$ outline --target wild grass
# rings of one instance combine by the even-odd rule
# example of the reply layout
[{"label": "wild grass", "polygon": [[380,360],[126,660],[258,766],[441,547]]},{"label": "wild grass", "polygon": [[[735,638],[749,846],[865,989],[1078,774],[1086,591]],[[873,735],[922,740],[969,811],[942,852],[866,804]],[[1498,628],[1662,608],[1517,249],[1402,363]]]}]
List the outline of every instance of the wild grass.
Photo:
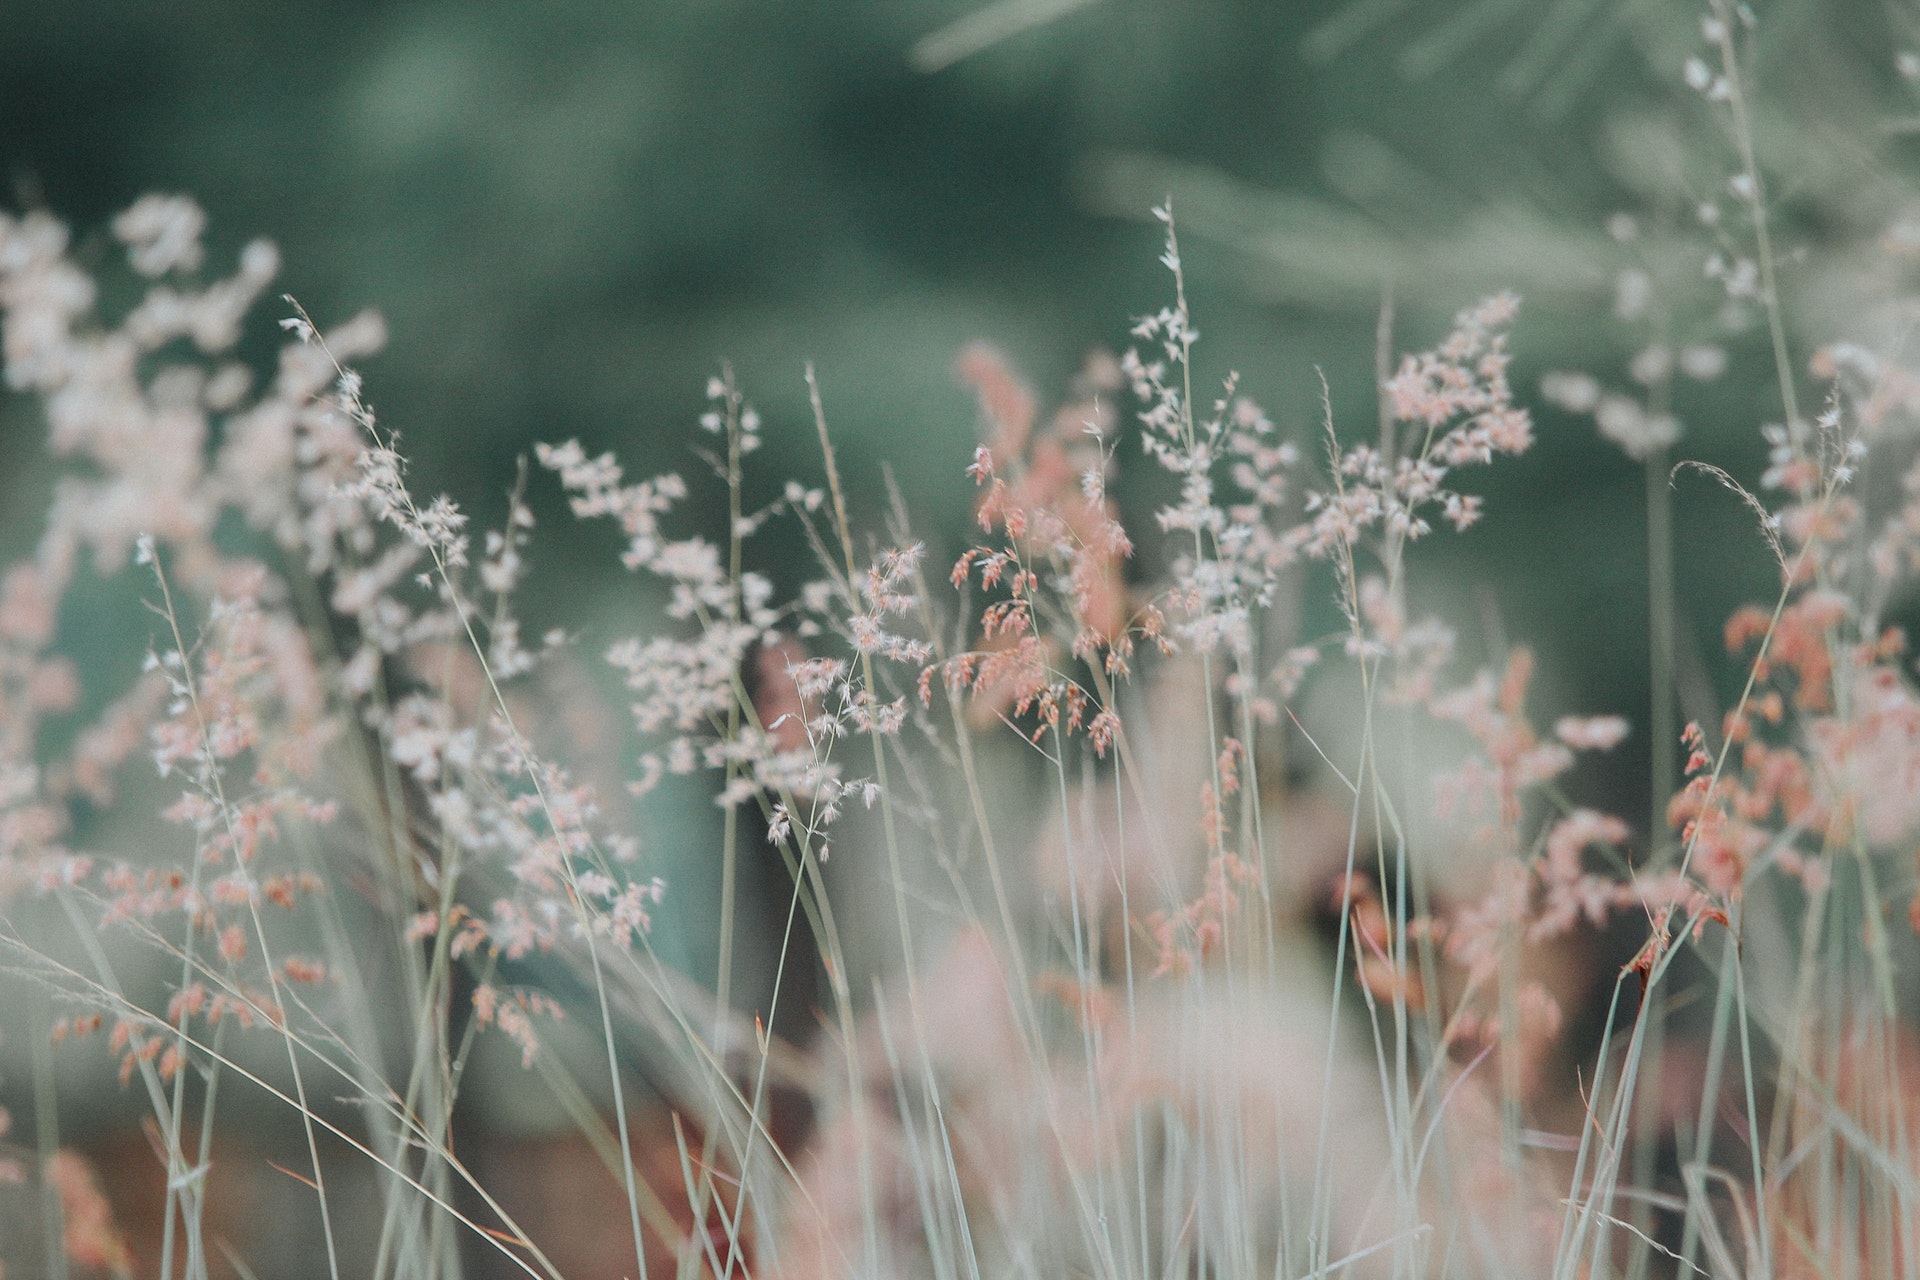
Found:
[{"label": "wild grass", "polygon": [[[614,1274],[741,1277],[1916,1276],[1912,983],[1920,710],[1900,619],[1920,568],[1915,381],[1897,349],[1795,348],[1742,56],[1748,14],[1715,4],[1685,78],[1734,143],[1702,258],[1726,294],[1712,317],[1672,315],[1645,271],[1630,282],[1649,332],[1622,392],[1585,373],[1550,374],[1538,398],[1593,421],[1646,470],[1650,708],[1540,717],[1528,648],[1492,640],[1472,670],[1451,627],[1413,608],[1424,540],[1470,534],[1483,513],[1473,476],[1532,446],[1531,394],[1508,378],[1519,300],[1495,293],[1412,356],[1382,307],[1374,406],[1342,406],[1322,383],[1316,431],[1290,439],[1230,376],[1205,373],[1172,208],[1161,207],[1170,295],[1120,358],[1096,354],[1050,416],[1002,355],[980,345],[955,362],[980,405],[974,544],[936,558],[898,498],[865,504],[846,491],[831,429],[831,375],[808,379],[819,472],[755,506],[763,423],[729,369],[711,379],[697,453],[709,475],[641,477],[571,441],[538,447],[496,528],[478,534],[450,498],[422,499],[354,368],[385,340],[372,316],[325,327],[292,305],[277,366],[262,387],[233,351],[278,262],[264,243],[209,278],[191,201],[148,196],[112,224],[142,296],[112,313],[64,227],[41,211],[0,220],[0,290],[8,387],[36,403],[61,474],[33,549],[0,582],[0,946],[48,1018],[8,1022],[33,1057],[34,1143],[4,1166],[35,1207],[7,1262],[48,1274],[251,1275],[266,1241],[212,1229],[221,1164],[263,1100],[299,1134],[276,1185],[299,1191],[313,1244],[286,1274],[563,1277],[558,1238],[501,1197],[463,1131],[464,1097],[507,1055],[618,1186]],[[658,603],[648,631],[599,644],[636,748],[615,762],[580,631],[525,635],[514,598],[538,556],[535,510],[554,503],[617,528],[619,562]],[[1740,691],[1724,709],[1679,671],[1674,500],[1719,500],[1702,471],[1750,506],[1780,586],[1726,622]],[[1763,331],[1778,401],[1766,473],[1749,481],[1676,458],[1675,379],[1713,383],[1744,330]],[[138,1103],[163,1182],[156,1237],[136,1252],[84,1163],[58,1141],[62,1109],[101,1060]],[[687,831],[654,798],[692,784],[719,806],[712,985],[693,981],[655,941],[677,898],[659,851]],[[141,594],[152,644],[139,671],[74,661],[64,611],[103,581]],[[1650,822],[1574,804],[1565,781],[1633,731],[1652,736]],[[1131,529],[1107,486],[1138,465],[1165,472],[1169,500]],[[760,566],[768,543],[804,544],[817,573],[790,595]],[[751,917],[761,843],[779,860],[771,915]],[[1304,593],[1326,588],[1343,625],[1315,636]],[[1164,574],[1134,568],[1135,540],[1152,536]]]}]

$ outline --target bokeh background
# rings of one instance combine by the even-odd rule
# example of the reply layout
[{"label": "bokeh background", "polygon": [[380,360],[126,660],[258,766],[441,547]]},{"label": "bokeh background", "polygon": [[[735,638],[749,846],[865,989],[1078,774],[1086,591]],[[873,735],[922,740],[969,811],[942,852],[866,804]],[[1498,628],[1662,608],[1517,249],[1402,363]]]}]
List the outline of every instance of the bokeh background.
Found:
[{"label": "bokeh background", "polygon": [[[285,289],[325,324],[371,306],[388,317],[390,348],[365,368],[370,401],[403,439],[418,489],[450,492],[482,523],[494,521],[533,441],[571,438],[619,451],[634,472],[701,469],[692,452],[706,378],[728,361],[768,421],[757,492],[821,475],[801,371],[813,363],[864,527],[881,526],[889,473],[938,563],[967,537],[976,409],[950,368],[963,345],[982,338],[1003,349],[1050,403],[1093,347],[1125,348],[1130,323],[1170,297],[1152,205],[1172,196],[1207,375],[1231,370],[1281,425],[1313,439],[1324,371],[1342,432],[1372,431],[1375,318],[1390,295],[1399,350],[1431,345],[1456,310],[1503,287],[1523,295],[1514,376],[1540,425],[1537,450],[1470,482],[1488,498],[1482,526],[1419,548],[1414,594],[1462,627],[1466,662],[1521,640],[1540,654],[1539,716],[1617,711],[1646,724],[1648,608],[1642,470],[1582,420],[1544,406],[1532,392],[1544,371],[1578,367],[1625,389],[1629,359],[1654,336],[1724,345],[1729,368],[1714,384],[1678,383],[1679,449],[1754,481],[1765,456],[1756,428],[1778,412],[1765,333],[1702,269],[1719,235],[1697,212],[1725,196],[1733,152],[1713,113],[1682,80],[1705,6],[1659,0],[855,0],[834,4],[733,0],[337,0],[323,5],[240,0],[0,0],[0,199],[70,221],[96,264],[112,257],[106,220],[148,190],[190,193],[211,213],[215,267],[259,234],[282,246]],[[1893,276],[1857,265],[1913,197],[1917,103],[1899,60],[1920,28],[1911,8],[1862,0],[1778,0],[1759,9],[1753,44],[1762,154],[1777,208],[1796,349],[1859,333]],[[1733,498],[1694,480],[1676,493],[1682,659],[1710,686],[1738,677],[1718,657],[1719,621],[1773,581],[1766,551]],[[565,621],[591,656],[635,608],[605,530],[577,530],[536,484],[542,523],[525,604],[530,631]],[[41,422],[17,399],[0,401],[0,552],[27,550],[46,498]],[[1579,797],[1634,816],[1650,810],[1644,732],[1572,784]],[[148,624],[137,608],[92,608],[81,595],[71,639],[139,656]],[[1140,529],[1163,488],[1129,450],[1116,489]],[[1649,273],[1653,310],[1622,320],[1616,305],[1623,270]],[[264,367],[279,339],[272,315],[259,318],[246,351]],[[789,584],[807,572],[800,547],[757,565]],[[702,969],[697,930],[681,922],[687,967]]]},{"label": "bokeh background", "polygon": [[[216,255],[265,234],[284,248],[284,288],[324,321],[374,306],[391,322],[390,349],[367,369],[372,400],[413,457],[415,484],[492,515],[531,441],[572,437],[620,450],[636,469],[691,467],[689,434],[707,375],[729,360],[771,424],[759,482],[818,475],[800,372],[814,361],[844,458],[876,524],[889,463],[925,535],[942,551],[964,534],[975,410],[949,368],[964,342],[995,342],[1047,397],[1060,392],[1090,346],[1124,347],[1130,322],[1168,297],[1150,206],[1173,196],[1208,372],[1232,370],[1282,424],[1311,431],[1324,369],[1346,430],[1370,423],[1374,315],[1390,289],[1401,350],[1427,345],[1459,306],[1508,286],[1527,301],[1514,342],[1523,389],[1549,367],[1586,367],[1615,385],[1649,329],[1609,318],[1618,271],[1652,265],[1676,337],[1725,341],[1733,360],[1726,380],[1676,404],[1688,433],[1680,449],[1753,477],[1769,389],[1761,331],[1720,332],[1695,205],[1721,195],[1732,152],[1710,113],[1681,80],[1705,6],[1602,0],[1306,0],[859,0],[842,4],[461,0],[299,5],[230,0],[14,2],[0,6],[0,176],[15,207],[43,205],[104,245],[105,219],[147,190],[190,192],[213,214]],[[1550,708],[1638,710],[1646,697],[1641,475],[1586,424],[1540,408],[1540,449],[1486,478],[1490,518],[1469,538],[1433,540],[1422,581],[1481,640],[1495,627],[1541,648]],[[1889,161],[1912,158],[1895,125],[1910,101],[1896,66],[1913,16],[1897,5],[1784,0],[1763,7],[1755,37],[1764,142],[1803,293],[1819,260],[1866,237],[1905,190]],[[1695,487],[1680,495],[1681,546],[1716,568],[1681,580],[1690,619],[1709,628],[1765,576],[1765,557],[1724,501]],[[548,521],[529,612],[620,589],[596,540]],[[37,452],[34,421],[9,405],[3,445],[16,477]],[[1616,756],[1603,787],[1631,788],[1645,770],[1644,740]],[[1139,511],[1155,496],[1135,466],[1120,490]],[[1607,236],[1607,219],[1624,211],[1642,228],[1629,245]],[[30,518],[35,495],[15,483],[8,506]],[[264,318],[253,339],[262,358],[279,336]]]}]

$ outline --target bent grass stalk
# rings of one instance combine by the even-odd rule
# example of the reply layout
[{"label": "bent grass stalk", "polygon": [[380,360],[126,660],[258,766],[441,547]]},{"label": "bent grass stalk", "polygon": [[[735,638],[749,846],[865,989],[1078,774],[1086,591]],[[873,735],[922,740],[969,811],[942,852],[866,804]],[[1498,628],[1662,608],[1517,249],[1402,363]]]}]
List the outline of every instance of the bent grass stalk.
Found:
[{"label": "bent grass stalk", "polygon": [[[288,1077],[269,1080],[195,1004],[147,1009],[118,978],[97,926],[121,911],[76,862],[48,880],[93,972],[52,960],[8,928],[4,946],[59,991],[120,1024],[167,1163],[160,1280],[211,1274],[205,1209],[218,1097],[243,1080],[298,1117],[331,1276],[345,1270],[323,1136],[370,1161],[384,1187],[372,1274],[457,1277],[467,1234],[545,1280],[561,1270],[452,1149],[455,1107],[482,1022],[495,1021],[502,967],[540,947],[568,958],[589,995],[609,1118],[562,1063],[539,1057],[541,1073],[618,1183],[640,1275],[665,1251],[677,1278],[834,1275],[1369,1276],[1648,1276],[1657,1265],[1783,1278],[1822,1256],[1915,1275],[1913,1158],[1886,863],[1868,761],[1808,745],[1866,720],[1879,674],[1906,688],[1876,603],[1843,600],[1842,554],[1868,561],[1850,490],[1858,440],[1839,391],[1816,429],[1803,425],[1733,7],[1714,0],[1719,60],[1785,422],[1776,442],[1782,513],[1704,463],[1758,515],[1781,576],[1777,599],[1728,628],[1754,648],[1724,724],[1689,728],[1683,836],[1657,871],[1674,765],[1673,471],[1657,449],[1645,459],[1654,787],[1648,858],[1617,882],[1585,870],[1593,858],[1625,865],[1626,825],[1572,804],[1555,779],[1626,730],[1599,716],[1535,732],[1525,707],[1533,659],[1517,646],[1463,684],[1448,675],[1452,643],[1408,616],[1414,544],[1438,519],[1464,531],[1480,514],[1449,473],[1527,448],[1532,426],[1506,382],[1510,297],[1463,312],[1442,344],[1394,366],[1392,297],[1377,320],[1375,441],[1343,445],[1330,387],[1320,384],[1323,478],[1285,457],[1230,375],[1210,417],[1195,403],[1195,339],[1171,208],[1160,208],[1173,303],[1135,329],[1150,354],[1115,362],[1140,402],[1134,433],[1181,491],[1159,514],[1173,557],[1163,585],[1127,581],[1128,543],[1104,488],[1122,434],[1089,411],[1090,443],[1044,425],[1005,368],[972,374],[989,437],[974,458],[980,535],[952,571],[961,617],[938,607],[896,493],[892,550],[864,567],[817,376],[804,379],[827,488],[748,513],[744,464],[758,431],[729,367],[710,390],[728,527],[725,549],[658,530],[684,485],[623,485],[613,460],[542,447],[578,514],[620,518],[631,558],[673,592],[672,619],[698,638],[663,657],[634,643],[624,664],[640,733],[672,736],[668,772],[712,771],[722,804],[714,989],[692,995],[653,947],[636,877],[509,687],[529,666],[508,601],[527,470],[475,589],[456,511],[416,503],[353,375],[302,310],[295,324],[333,370],[302,406],[342,414],[357,429],[364,539],[285,586],[336,676],[362,660],[377,622],[322,596],[322,577],[421,568],[447,641],[430,673],[392,642],[329,715],[362,720],[332,763],[370,831],[377,901],[398,959],[404,1065],[389,1076],[372,1008],[333,1012],[298,989],[296,954],[263,919],[258,879],[245,879],[248,965],[211,910],[202,847],[242,854],[258,821],[206,702],[227,615],[216,609],[192,644],[173,582],[194,560],[172,535],[152,550],[172,680],[195,745],[174,758],[205,805],[178,931],[139,913],[122,923],[179,981],[281,1038]],[[1555,1099],[1541,1081],[1560,1008],[1538,983],[1542,947],[1632,906],[1645,912],[1647,945],[1606,984],[1597,1048],[1577,1079],[1578,1137],[1541,1132]],[[1268,803],[1282,788],[1273,753],[1294,678],[1324,647],[1353,659],[1352,741],[1324,750],[1338,820],[1311,846]],[[766,1010],[743,1015],[742,849],[756,810],[788,875]],[[517,907],[484,922],[466,904],[488,881],[486,848],[459,825],[464,781],[527,852],[512,874],[554,884],[546,933]],[[1484,885],[1450,885],[1414,725],[1422,718],[1465,732],[1461,766],[1432,780],[1470,814]],[[819,591],[775,606],[751,566],[749,537],[771,513],[794,519],[821,559]],[[1700,955],[1713,986],[1695,1114],[1673,1122],[1681,952]],[[1345,630],[1274,657],[1283,575],[1325,561]],[[837,917],[828,837],[877,854],[891,920]],[[818,946],[827,984],[819,1045],[777,1042],[802,931]],[[1318,1068],[1319,1096],[1303,1099],[1237,1060],[1300,1008],[1313,1030],[1273,1044]],[[1825,812],[1759,790],[1761,720],[1791,746]],[[642,1153],[631,1075],[668,1070],[670,1152]],[[813,1153],[776,1141],[776,1095],[799,1087],[815,1105]],[[1289,972],[1315,905],[1332,905],[1332,974]],[[337,979],[365,973],[345,909],[327,904],[319,925]],[[396,714],[412,677],[439,739],[427,775]],[[698,652],[709,668],[697,699],[643,708]],[[784,712],[744,664],[788,641]],[[956,1044],[940,1000],[978,1000],[973,1043]],[[366,1114],[349,1124],[319,1102],[322,1077],[345,1088]],[[828,830],[851,797],[879,810],[850,836]],[[1191,705],[1156,713],[1151,695],[1192,673]],[[1714,1163],[1721,1115],[1732,1115],[1747,1152]],[[664,1044],[658,1064],[623,1040],[627,1016]],[[644,1181],[645,1154],[676,1161],[680,1186]],[[303,871],[328,861],[304,832],[286,839]],[[362,645],[344,664],[329,629],[345,618]],[[1800,875],[1805,898],[1762,890],[1761,876]],[[463,965],[488,1003],[455,1007]],[[483,764],[447,745],[462,733],[495,753]],[[1668,1135],[1681,1156],[1664,1176],[1654,1146]],[[1135,641],[1167,650],[1131,673]],[[951,899],[920,882],[943,870]]]}]

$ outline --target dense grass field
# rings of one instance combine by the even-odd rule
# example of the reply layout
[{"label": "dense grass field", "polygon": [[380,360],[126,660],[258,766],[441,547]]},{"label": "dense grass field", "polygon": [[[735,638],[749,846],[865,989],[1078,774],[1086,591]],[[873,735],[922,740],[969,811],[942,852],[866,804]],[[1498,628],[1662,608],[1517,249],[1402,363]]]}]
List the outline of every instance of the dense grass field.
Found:
[{"label": "dense grass field", "polygon": [[[1920,596],[1920,374],[1909,370],[1918,225],[1900,200],[1863,201],[1838,251],[1809,256],[1797,193],[1768,166],[1751,12],[1714,0],[1671,90],[1722,138],[1708,189],[1608,219],[1610,323],[1634,338],[1618,368],[1514,370],[1529,341],[1526,299],[1496,290],[1431,332],[1382,286],[1368,398],[1313,379],[1269,413],[1202,340],[1209,300],[1190,293],[1179,194],[1150,210],[1163,236],[1163,300],[1061,387],[1037,387],[989,341],[956,351],[951,372],[978,404],[964,541],[929,523],[891,471],[931,447],[905,428],[897,461],[835,432],[835,369],[806,367],[802,413],[765,417],[727,364],[668,461],[555,439],[528,452],[491,528],[415,483],[402,424],[378,416],[379,316],[315,316],[277,291],[280,249],[208,250],[208,215],[187,196],[148,195],[103,226],[73,229],[38,207],[0,216],[0,343],[10,418],[44,432],[44,466],[10,485],[0,592],[0,1086],[0,1261],[6,1277],[1115,1277],[1920,1277],[1916,932],[1920,927],[1920,701],[1906,628]],[[1632,547],[1650,625],[1631,654],[1598,651],[1613,620],[1570,620],[1552,655],[1639,673],[1650,695],[1634,706],[1582,705],[1500,606],[1526,582],[1457,582],[1440,547],[1481,537],[1502,480],[1546,430],[1591,432],[1642,478],[1600,528],[1532,534]],[[1752,475],[1695,456],[1687,432],[1701,420],[1752,435]],[[1694,597],[1751,580],[1766,586],[1698,645]],[[1738,513],[1739,540],[1688,539],[1688,509]],[[966,26],[923,57],[966,56]],[[1637,747],[1638,786],[1608,760]]]}]

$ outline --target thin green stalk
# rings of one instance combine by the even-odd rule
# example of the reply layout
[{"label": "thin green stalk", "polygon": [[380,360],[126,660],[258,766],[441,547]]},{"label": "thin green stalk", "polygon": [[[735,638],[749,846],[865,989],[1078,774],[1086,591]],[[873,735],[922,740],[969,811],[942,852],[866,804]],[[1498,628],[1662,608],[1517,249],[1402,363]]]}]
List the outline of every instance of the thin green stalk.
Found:
[{"label": "thin green stalk", "polygon": [[1794,376],[1780,297],[1776,259],[1771,243],[1765,182],[1757,160],[1756,143],[1746,85],[1733,39],[1742,22],[1729,0],[1709,0],[1720,27],[1718,46],[1721,62],[1721,74],[1728,87],[1728,102],[1732,117],[1734,141],[1745,182],[1745,201],[1754,229],[1762,302],[1765,310],[1781,402],[1790,433],[1795,430],[1800,420]]},{"label": "thin green stalk", "polygon": [[[1756,1280],[1769,1280],[1772,1275],[1772,1240],[1769,1228],[1768,1191],[1762,1157],[1763,1142],[1758,1122],[1750,1027],[1744,970],[1735,957],[1735,978],[1736,1023],[1738,1028],[1748,1134],[1748,1141],[1760,1256],[1757,1269],[1748,1273]],[[1735,929],[1737,933],[1738,918],[1736,914]]]},{"label": "thin green stalk", "polygon": [[[846,504],[817,379],[810,363],[804,373],[826,469],[837,531],[847,573],[847,591],[855,608],[858,581]],[[852,1060],[854,1040],[849,1026],[847,1040],[849,1064],[850,1102],[859,1132],[863,1243],[868,1266],[878,1258],[878,1234],[870,1153],[871,1135],[866,1131],[865,1112]],[[909,986],[910,1006],[919,1032],[917,989],[911,932],[905,909],[904,888],[899,875],[898,850],[889,809],[883,812],[887,850]],[[876,779],[885,794],[884,755],[875,737]],[[870,657],[862,655],[862,673],[867,689],[872,690]],[[838,980],[844,992],[846,976],[842,972]],[[850,1017],[846,1002],[842,1001],[843,1017]]]},{"label": "thin green stalk", "polygon": [[1648,581],[1650,661],[1649,668],[1651,690],[1649,714],[1650,782],[1649,851],[1659,842],[1659,834],[1666,829],[1666,803],[1678,779],[1675,653],[1677,641],[1678,608],[1674,592],[1674,541],[1669,451],[1660,448],[1649,455],[1644,465],[1648,543]]},{"label": "thin green stalk", "polygon": [[[32,1077],[35,1111],[35,1137],[40,1166],[39,1182],[43,1236],[44,1262],[47,1280],[68,1280],[69,1265],[65,1242],[65,1223],[61,1197],[50,1175],[53,1161],[60,1149],[57,1087],[51,1059],[51,1046],[47,1035],[31,1036]],[[168,1204],[168,1227],[172,1225],[172,1194],[170,1188]]]},{"label": "thin green stalk", "polygon": [[[1696,1133],[1690,1160],[1683,1160],[1683,1165],[1705,1169],[1710,1165],[1722,1077],[1724,1072],[1728,1032],[1734,1005],[1734,974],[1739,962],[1737,939],[1729,931],[1724,941],[1706,1060],[1703,1071]],[[1700,1222],[1693,1213],[1684,1217],[1680,1255],[1684,1264],[1692,1265],[1700,1240]],[[1780,1120],[1775,1119],[1776,1132],[1781,1132]]]},{"label": "thin green stalk", "polygon": [[[235,825],[235,812],[225,793],[223,775],[213,745],[210,720],[201,704],[198,685],[183,637],[169,584],[156,555],[152,564],[162,595],[164,614],[181,661],[176,674],[200,730],[198,753],[204,763],[205,776],[195,781],[210,793],[236,856],[244,844]],[[332,1280],[339,1280],[338,1253],[324,1171],[320,1158],[311,1110],[307,1104],[305,1082],[293,1041],[283,1022],[281,1029],[296,1095],[301,1107],[302,1122]],[[250,892],[247,898],[248,913],[274,1005],[285,1011],[287,1003],[282,993],[282,981],[259,913],[257,895]],[[179,1161],[179,1112],[177,1107],[170,1110],[168,1123],[170,1168]],[[196,870],[202,859],[195,853]],[[184,1054],[180,1069],[184,1074]]]}]

